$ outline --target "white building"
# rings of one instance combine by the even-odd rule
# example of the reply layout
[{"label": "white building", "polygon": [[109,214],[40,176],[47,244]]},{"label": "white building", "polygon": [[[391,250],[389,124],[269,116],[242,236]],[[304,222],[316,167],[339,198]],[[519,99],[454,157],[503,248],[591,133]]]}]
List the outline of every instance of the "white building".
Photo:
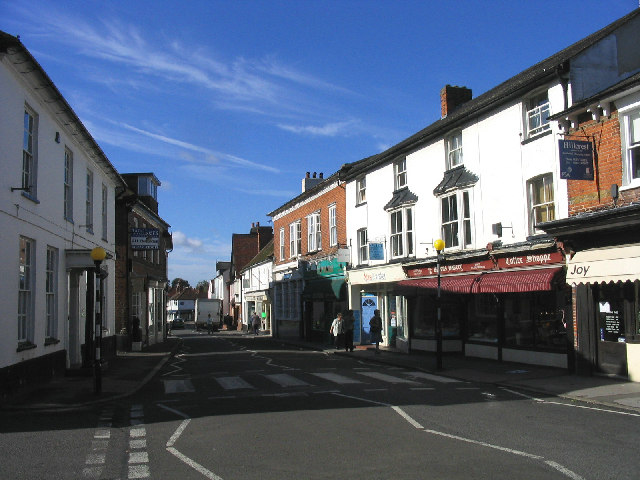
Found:
[{"label": "white building", "polygon": [[[564,280],[564,247],[536,227],[538,223],[568,217],[567,172],[560,169],[558,142],[564,138],[563,124],[548,121],[551,114],[567,109],[571,102],[571,59],[615,29],[615,23],[511,78],[473,100],[469,89],[447,85],[441,92],[442,119],[382,153],[342,167],[339,178],[347,182],[347,237],[351,250],[351,268],[348,273],[350,307],[362,313],[362,341],[366,344],[369,320],[377,308],[384,319],[384,342],[405,351],[461,352],[465,355],[570,368],[573,337],[570,294]],[[437,256],[433,242],[441,237],[445,242],[444,257]]]},{"label": "white building", "polygon": [[4,313],[3,334],[0,338],[0,384],[10,389],[36,376],[47,376],[65,369],[91,365],[93,360],[94,266],[89,254],[94,247],[102,247],[108,255],[102,266],[109,275],[104,283],[102,357],[115,352],[114,297],[115,197],[125,186],[123,180],[50,79],[19,39],[0,31],[0,144],[2,172],[0,195],[0,261],[1,269],[0,307]]},{"label": "white building", "polygon": [[251,331],[251,316],[254,311],[261,318],[261,330],[271,330],[271,303],[268,296],[270,286],[273,276],[273,263],[274,243],[272,239],[249,263],[241,272],[242,284],[242,295],[243,329]]}]

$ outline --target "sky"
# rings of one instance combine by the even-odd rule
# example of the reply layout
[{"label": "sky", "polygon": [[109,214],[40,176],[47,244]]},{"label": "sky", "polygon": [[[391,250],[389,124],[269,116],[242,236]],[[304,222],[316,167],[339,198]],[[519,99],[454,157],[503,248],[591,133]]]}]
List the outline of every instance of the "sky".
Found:
[{"label": "sky", "polygon": [[322,1],[300,0],[109,0],[0,0],[0,30],[20,37],[120,173],[153,172],[162,183],[158,190],[159,214],[172,228],[174,248],[169,255],[168,279],[184,278],[192,285],[216,277],[216,261],[230,261],[232,233],[248,233],[252,224],[271,225],[268,214],[301,193],[302,180],[307,171],[331,175],[343,165],[379,153],[440,119],[440,89],[447,84],[469,87],[477,96],[637,8],[638,0],[329,0]]}]

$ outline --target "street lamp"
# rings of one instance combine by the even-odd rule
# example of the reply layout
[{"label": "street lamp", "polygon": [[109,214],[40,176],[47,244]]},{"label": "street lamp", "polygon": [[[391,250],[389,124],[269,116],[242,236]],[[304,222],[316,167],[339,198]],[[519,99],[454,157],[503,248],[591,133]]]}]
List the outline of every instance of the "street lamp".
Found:
[{"label": "street lamp", "polygon": [[90,255],[95,265],[95,352],[94,369],[95,393],[100,394],[102,389],[101,354],[102,328],[102,277],[100,265],[107,255],[105,249],[101,247],[96,247],[91,250]]},{"label": "street lamp", "polygon": [[436,250],[437,254],[436,260],[437,264],[437,313],[435,330],[436,328],[436,366],[437,370],[442,370],[443,366],[442,360],[443,352],[443,344],[441,310],[441,267],[442,253],[445,247],[445,242],[441,239],[437,239],[433,245]]}]

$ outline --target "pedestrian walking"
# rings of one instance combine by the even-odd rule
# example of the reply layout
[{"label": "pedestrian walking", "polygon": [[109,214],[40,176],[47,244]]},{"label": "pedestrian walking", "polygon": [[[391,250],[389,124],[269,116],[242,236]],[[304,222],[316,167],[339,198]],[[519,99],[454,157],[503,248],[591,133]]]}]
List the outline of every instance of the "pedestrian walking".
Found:
[{"label": "pedestrian walking", "polygon": [[253,330],[255,335],[257,335],[259,334],[260,322],[260,317],[254,312],[252,323]]},{"label": "pedestrian walking", "polygon": [[382,328],[382,320],[380,316],[380,311],[376,309],[374,312],[374,316],[371,318],[369,323],[371,336],[371,342],[376,344],[375,353],[378,354],[380,353],[379,344],[382,340],[382,334],[381,336]]},{"label": "pedestrian walking", "polygon": [[206,323],[207,325],[207,333],[210,334],[212,333],[213,329],[213,320],[210,313],[209,312]]},{"label": "pedestrian walking", "polygon": [[345,351],[349,351],[353,352],[354,348],[353,342],[354,330],[354,326],[355,320],[352,311],[347,311],[343,318],[343,323],[345,343]]},{"label": "pedestrian walking", "polygon": [[334,344],[336,349],[339,349],[343,340],[344,334],[344,328],[343,317],[342,313],[338,313],[335,319],[334,319],[330,328],[330,332],[334,337]]}]

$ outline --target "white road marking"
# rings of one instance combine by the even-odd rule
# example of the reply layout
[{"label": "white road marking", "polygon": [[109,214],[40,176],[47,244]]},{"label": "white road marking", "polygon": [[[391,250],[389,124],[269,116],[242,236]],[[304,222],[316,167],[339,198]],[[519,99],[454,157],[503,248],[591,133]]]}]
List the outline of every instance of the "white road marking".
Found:
[{"label": "white road marking", "polygon": [[172,454],[179,459],[189,466],[203,475],[210,480],[223,480],[223,479],[204,467],[188,457],[184,455],[176,449],[172,447],[168,447],[167,451]]},{"label": "white road marking", "polygon": [[131,464],[139,464],[148,463],[149,461],[148,453],[146,452],[130,452],[129,454],[129,458],[128,463]]},{"label": "white road marking", "polygon": [[133,479],[150,478],[150,471],[148,465],[141,464],[139,465],[130,465],[128,468],[128,479]]},{"label": "white road marking", "polygon": [[360,384],[364,382],[337,374],[333,373],[312,373],[312,375],[319,377],[337,384]]},{"label": "white road marking", "polygon": [[254,389],[254,387],[239,376],[232,376],[228,377],[219,377],[214,379],[220,384],[220,386],[226,390],[243,389]]},{"label": "white road marking", "polygon": [[428,380],[434,381],[442,383],[461,383],[461,381],[456,379],[430,374],[425,372],[417,371],[407,372],[407,375]]},{"label": "white road marking", "polygon": [[386,382],[394,384],[400,383],[413,384],[417,384],[418,382],[386,374],[378,372],[356,372],[360,375],[363,375],[372,378]]},{"label": "white road marking", "polygon": [[310,384],[288,374],[271,374],[269,375],[265,375],[266,378],[275,383],[283,387],[307,386],[311,386]]},{"label": "white road marking", "polygon": [[168,447],[172,447],[176,442],[184,430],[188,425],[190,422],[190,418],[186,418],[188,419],[183,420],[179,426],[169,440],[166,445]]}]

